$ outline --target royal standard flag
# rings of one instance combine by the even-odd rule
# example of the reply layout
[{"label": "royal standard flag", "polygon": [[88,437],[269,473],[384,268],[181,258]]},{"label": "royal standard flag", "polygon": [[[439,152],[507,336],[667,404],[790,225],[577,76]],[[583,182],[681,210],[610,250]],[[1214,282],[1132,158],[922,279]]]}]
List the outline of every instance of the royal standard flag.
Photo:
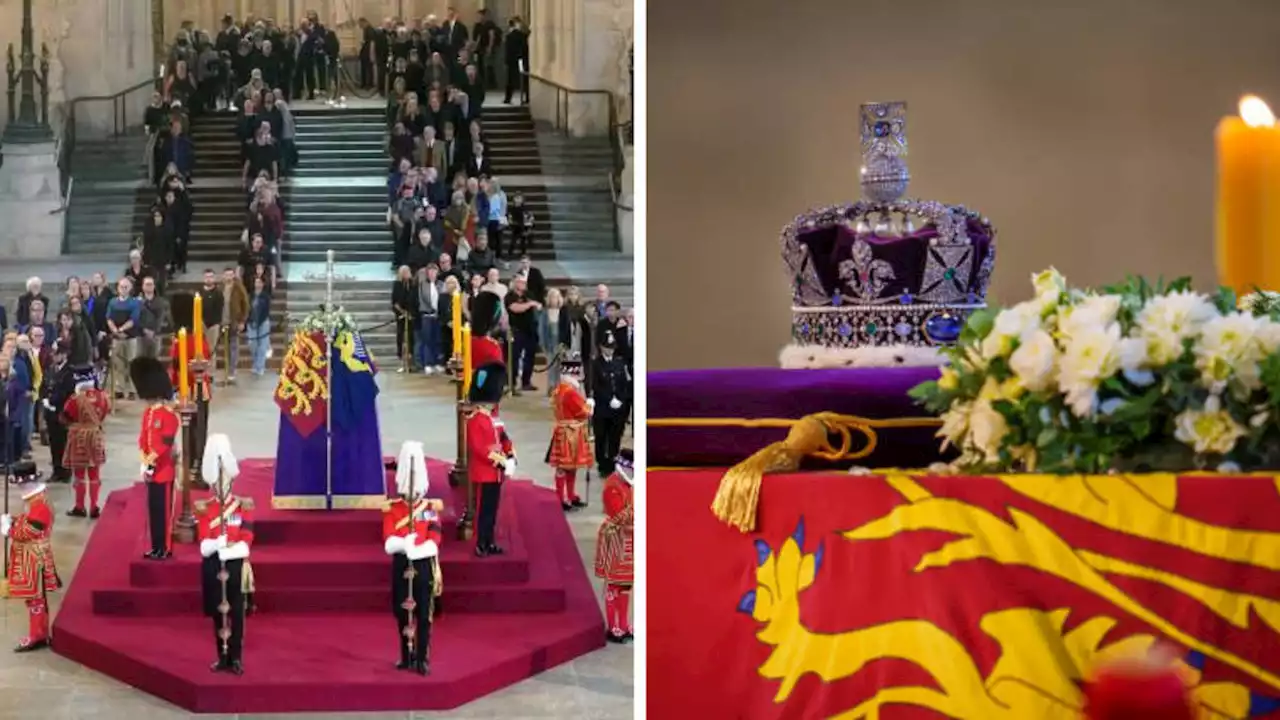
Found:
[{"label": "royal standard flag", "polygon": [[373,360],[358,332],[342,331],[333,342],[331,366],[333,370],[331,406],[332,418],[335,428],[350,430],[358,426],[363,416],[375,405],[378,392],[375,377],[377,370]]}]

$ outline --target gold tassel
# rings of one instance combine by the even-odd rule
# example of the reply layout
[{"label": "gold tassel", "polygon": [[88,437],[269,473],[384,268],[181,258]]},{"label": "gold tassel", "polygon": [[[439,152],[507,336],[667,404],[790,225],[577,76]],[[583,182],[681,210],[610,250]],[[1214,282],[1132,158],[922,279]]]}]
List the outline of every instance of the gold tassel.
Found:
[{"label": "gold tassel", "polygon": [[[792,426],[785,440],[770,445],[730,469],[722,479],[711,508],[716,517],[744,533],[753,532],[756,526],[760,490],[765,473],[795,472],[804,458],[814,454],[833,459],[847,454],[851,443],[850,425],[838,422],[843,417],[833,413],[820,413],[803,417]],[[829,437],[832,432],[840,433],[842,441],[840,449],[833,446]],[[874,444],[874,433],[865,427],[857,428],[868,436],[869,444]]]}]

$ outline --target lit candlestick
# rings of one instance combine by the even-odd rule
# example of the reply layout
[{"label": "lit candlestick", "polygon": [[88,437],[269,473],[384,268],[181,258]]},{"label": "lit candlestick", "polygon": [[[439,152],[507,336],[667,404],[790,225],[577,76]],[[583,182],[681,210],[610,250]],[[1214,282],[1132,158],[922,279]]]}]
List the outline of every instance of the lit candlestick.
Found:
[{"label": "lit candlestick", "polygon": [[463,299],[460,291],[455,291],[452,295],[452,335],[454,353],[455,357],[462,355],[462,333]]},{"label": "lit candlestick", "polygon": [[189,370],[188,365],[189,361],[187,343],[187,328],[181,328],[178,333],[177,337],[179,364],[178,388],[180,401],[184,404],[188,401],[189,395]]},{"label": "lit candlestick", "polygon": [[1220,283],[1244,294],[1259,288],[1267,290],[1280,289],[1280,197],[1280,128],[1276,127],[1275,116],[1263,100],[1252,95],[1241,98],[1238,117],[1224,117],[1217,126],[1217,208],[1216,249],[1217,269]]},{"label": "lit candlestick", "polygon": [[462,326],[461,336],[463,385],[464,397],[468,396],[471,385],[472,367],[471,332],[470,323]]},{"label": "lit candlestick", "polygon": [[193,312],[193,316],[192,320],[194,327],[194,359],[200,360],[205,358],[203,350],[204,344],[203,299],[201,294],[197,292],[194,297]]}]

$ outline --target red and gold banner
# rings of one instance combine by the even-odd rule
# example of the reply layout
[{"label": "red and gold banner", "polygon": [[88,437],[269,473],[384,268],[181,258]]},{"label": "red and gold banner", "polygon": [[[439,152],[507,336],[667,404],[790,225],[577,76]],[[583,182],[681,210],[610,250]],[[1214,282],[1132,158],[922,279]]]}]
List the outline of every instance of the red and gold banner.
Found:
[{"label": "red and gold banner", "polygon": [[896,474],[870,476],[824,473],[767,476],[761,489],[758,531],[747,536],[717,520],[709,510],[723,471],[650,471],[647,476],[647,704],[649,718],[797,718],[956,718],[964,720],[1066,720],[1080,717],[1082,680],[1101,661],[1171,646],[1181,658],[1186,679],[1205,719],[1280,718],[1280,481],[1273,475],[1216,477],[1163,475],[942,477]]},{"label": "red and gold banner", "polygon": [[294,336],[284,358],[275,397],[283,418],[287,418],[301,436],[305,438],[325,424],[327,415],[328,391],[326,375],[328,368],[325,334],[321,331],[308,333],[298,332]]}]

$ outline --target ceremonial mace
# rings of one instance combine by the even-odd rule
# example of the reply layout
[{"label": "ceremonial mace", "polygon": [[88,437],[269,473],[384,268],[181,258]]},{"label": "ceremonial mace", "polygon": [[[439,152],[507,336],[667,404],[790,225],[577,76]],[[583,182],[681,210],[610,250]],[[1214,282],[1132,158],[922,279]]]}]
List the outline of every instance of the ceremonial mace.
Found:
[{"label": "ceremonial mace", "polygon": [[[219,554],[220,567],[217,577],[221,584],[221,599],[218,610],[221,615],[222,625],[217,634],[222,641],[221,648],[223,658],[227,658],[229,651],[229,639],[232,633],[230,625],[228,590],[229,573],[227,569],[227,562]],[[226,545],[228,519],[226,514],[229,491],[228,484],[224,479],[223,461],[220,457],[218,461],[219,505],[220,535]]]},{"label": "ceremonial mace", "polygon": [[[417,574],[414,562],[408,555],[409,548],[406,546],[406,553],[407,567],[404,574],[407,585],[407,593],[406,598],[402,606],[408,614],[408,619],[404,631],[411,661],[414,661],[417,631],[416,622],[416,600],[414,596],[414,584]],[[416,481],[415,467],[411,461],[409,472],[409,491],[407,501],[409,512],[409,528],[411,536],[416,533],[416,497],[414,493]]]},{"label": "ceremonial mace", "polygon": [[[180,387],[178,409],[181,422],[182,444],[184,455],[181,460],[181,505],[179,514],[174,524],[173,537],[174,541],[181,544],[194,543],[196,535],[196,523],[192,506],[191,491],[193,480],[189,459],[184,454],[188,447],[194,455],[194,441],[192,425],[197,411],[196,404]],[[178,342],[180,357],[180,366],[186,352],[185,332],[180,332]],[[191,362],[188,367],[194,370],[195,362]]]}]

